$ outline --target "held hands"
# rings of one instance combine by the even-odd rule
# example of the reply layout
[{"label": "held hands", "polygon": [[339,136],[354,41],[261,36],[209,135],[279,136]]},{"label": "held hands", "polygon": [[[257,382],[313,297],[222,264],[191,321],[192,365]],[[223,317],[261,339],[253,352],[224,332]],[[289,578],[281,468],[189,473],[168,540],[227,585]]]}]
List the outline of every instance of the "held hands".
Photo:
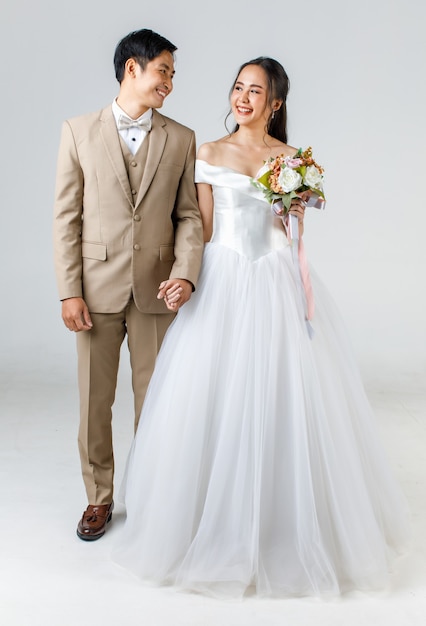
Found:
[{"label": "held hands", "polygon": [[190,299],[192,292],[192,284],[188,281],[184,279],[171,279],[163,282],[159,286],[159,291],[157,297],[159,299],[163,299],[167,307],[170,311],[177,312],[182,305]]},{"label": "held hands", "polygon": [[93,326],[87,305],[82,298],[76,297],[69,298],[62,301],[62,318],[67,328],[71,331],[77,332],[90,330]]}]

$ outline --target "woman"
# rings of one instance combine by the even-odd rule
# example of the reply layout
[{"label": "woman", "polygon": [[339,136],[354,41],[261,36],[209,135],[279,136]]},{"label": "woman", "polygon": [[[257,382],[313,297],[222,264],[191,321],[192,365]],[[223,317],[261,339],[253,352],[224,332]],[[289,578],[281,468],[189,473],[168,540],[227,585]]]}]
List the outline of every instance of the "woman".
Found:
[{"label": "woman", "polygon": [[[265,160],[282,154],[293,156],[297,150],[287,145],[286,118],[287,75],[281,65],[272,59],[259,58],[242,65],[230,95],[231,109],[237,123],[234,133],[199,148],[196,176],[206,244],[200,284],[190,302],[184,305],[169,331],[158,359],[129,461],[125,497],[128,517],[114,558],[145,579],[212,594],[238,596],[253,588],[257,594],[278,596],[336,594],[351,588],[368,589],[385,585],[391,549],[400,549],[406,537],[406,517],[404,503],[387,467],[374,425],[371,412],[338,313],[322,284],[313,276],[316,310],[313,340],[307,333],[295,266],[281,220],[273,215],[262,193],[250,183]],[[304,202],[298,197],[291,206],[303,231]],[[179,307],[179,290],[171,290],[165,297],[170,308]]]}]

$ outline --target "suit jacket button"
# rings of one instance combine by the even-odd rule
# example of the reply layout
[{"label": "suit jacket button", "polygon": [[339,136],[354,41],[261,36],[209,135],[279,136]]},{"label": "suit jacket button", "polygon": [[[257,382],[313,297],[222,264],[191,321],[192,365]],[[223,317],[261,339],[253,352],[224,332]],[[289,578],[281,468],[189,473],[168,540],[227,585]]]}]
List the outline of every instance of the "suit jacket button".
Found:
[{"label": "suit jacket button", "polygon": [[139,251],[140,249],[140,245],[138,244],[136,244],[133,246],[134,250]]},{"label": "suit jacket button", "polygon": [[134,214],[134,221],[140,221],[141,219],[140,215],[136,214],[135,216]]}]

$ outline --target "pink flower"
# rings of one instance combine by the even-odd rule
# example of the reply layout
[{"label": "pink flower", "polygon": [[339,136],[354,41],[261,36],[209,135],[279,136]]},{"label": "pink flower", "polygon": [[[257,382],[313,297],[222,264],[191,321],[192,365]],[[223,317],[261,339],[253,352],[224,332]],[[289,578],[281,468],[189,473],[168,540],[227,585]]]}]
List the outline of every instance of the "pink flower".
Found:
[{"label": "pink flower", "polygon": [[303,165],[303,160],[299,158],[285,157],[284,161],[287,167],[294,169],[302,165]]}]

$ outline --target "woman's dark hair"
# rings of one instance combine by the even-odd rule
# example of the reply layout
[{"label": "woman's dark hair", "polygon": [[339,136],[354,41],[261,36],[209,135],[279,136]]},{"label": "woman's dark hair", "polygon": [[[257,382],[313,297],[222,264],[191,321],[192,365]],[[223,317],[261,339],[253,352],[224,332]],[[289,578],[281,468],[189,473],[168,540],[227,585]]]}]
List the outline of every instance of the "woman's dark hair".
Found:
[{"label": "woman's dark hair", "polygon": [[118,82],[121,83],[123,79],[125,65],[128,59],[134,58],[143,70],[148,62],[159,56],[162,52],[167,51],[173,54],[178,48],[165,38],[149,29],[141,29],[143,30],[134,31],[125,36],[116,46],[114,57],[115,74]]},{"label": "woman's dark hair", "polygon": [[[278,110],[274,112],[274,116],[271,115],[268,121],[266,130],[268,134],[282,142],[287,144],[287,115],[286,100],[290,85],[289,79],[282,65],[277,61],[268,57],[260,57],[242,64],[238,71],[229,95],[231,95],[241,71],[246,67],[252,65],[256,65],[262,67],[266,75],[268,83],[268,97],[269,103],[272,107],[273,100],[277,99],[282,101],[282,105]],[[240,126],[237,124],[232,132],[236,132]]]}]

